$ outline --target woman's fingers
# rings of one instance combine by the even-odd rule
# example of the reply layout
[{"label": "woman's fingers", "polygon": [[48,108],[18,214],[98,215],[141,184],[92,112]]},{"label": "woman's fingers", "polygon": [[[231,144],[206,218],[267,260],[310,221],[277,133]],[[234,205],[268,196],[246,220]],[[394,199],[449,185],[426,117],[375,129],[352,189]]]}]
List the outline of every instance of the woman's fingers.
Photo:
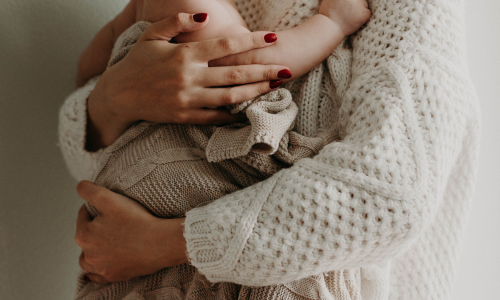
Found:
[{"label": "woman's fingers", "polygon": [[198,107],[223,106],[237,104],[250,100],[256,97],[271,91],[281,86],[282,81],[276,80],[271,81],[267,81],[233,87],[227,88],[213,88],[203,89],[193,100],[193,106]]},{"label": "woman's fingers", "polygon": [[85,275],[88,281],[89,281],[102,284],[106,284],[110,282],[111,281],[106,280],[103,276],[96,274],[95,274],[90,273]]},{"label": "woman's fingers", "polygon": [[82,205],[80,209],[79,208],[77,223],[77,227],[78,225],[82,225],[84,224],[92,221],[92,217],[90,213],[88,211],[85,205]]},{"label": "woman's fingers", "polygon": [[115,193],[90,181],[83,180],[78,183],[77,188],[77,192],[81,198],[96,208],[100,213],[109,212],[112,207],[112,203],[115,198]]},{"label": "woman's fingers", "polygon": [[87,236],[86,238],[87,230],[87,225],[92,221],[92,217],[85,206],[83,204],[78,213],[77,222],[77,224],[75,236],[75,240],[76,244],[80,246],[84,246],[87,242]]},{"label": "woman's fingers", "polygon": [[277,35],[271,32],[254,32],[252,33],[240,34],[228,37],[208,40],[196,43],[196,51],[193,58],[194,59],[200,62],[206,62],[227,56],[255,49],[269,46],[275,43],[277,39]]},{"label": "woman's fingers", "polygon": [[162,40],[169,41],[173,38],[181,33],[186,32],[190,32],[198,30],[204,27],[208,22],[209,18],[207,14],[193,14],[179,13],[172,17],[168,18],[152,24],[147,28],[140,40],[144,41],[153,40]]},{"label": "woman's fingers", "polygon": [[203,68],[199,73],[199,80],[198,84],[202,86],[209,87],[225,86],[238,85],[257,82],[292,78],[291,77],[292,75],[289,69],[283,66],[257,65],[246,65],[242,66],[223,67]]},{"label": "woman's fingers", "polygon": [[82,251],[80,256],[79,257],[79,264],[82,269],[86,271],[91,273],[95,273],[96,271],[94,267],[85,260],[85,255],[83,251]]}]

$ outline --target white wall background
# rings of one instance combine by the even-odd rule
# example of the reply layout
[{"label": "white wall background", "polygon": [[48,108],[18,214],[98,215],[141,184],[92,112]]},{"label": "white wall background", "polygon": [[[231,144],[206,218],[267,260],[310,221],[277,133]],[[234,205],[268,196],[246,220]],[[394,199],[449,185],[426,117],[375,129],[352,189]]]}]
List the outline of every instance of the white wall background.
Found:
[{"label": "white wall background", "polygon": [[460,300],[478,299],[485,300],[500,299],[500,150],[500,0],[468,0],[466,12],[467,40],[467,51],[470,73],[479,97],[482,114],[482,130],[478,180],[474,199],[461,257],[458,277],[456,283],[453,299]]},{"label": "white wall background", "polygon": [[78,271],[79,250],[74,241],[75,220],[77,212],[82,203],[75,192],[76,183],[68,174],[57,146],[57,134],[58,112],[63,100],[74,88],[74,79],[78,57],[96,32],[124,6],[126,0],[0,0],[0,300],[52,300],[73,299],[76,286],[75,278]]},{"label": "white wall background", "polygon": [[[75,192],[76,183],[67,173],[57,145],[57,122],[58,110],[64,98],[72,91],[77,59],[94,34],[125,5],[126,0],[80,0],[76,1],[58,0],[1,0],[0,11],[0,300],[16,300],[39,299],[46,300],[73,299],[79,250],[73,241],[76,215],[81,203]],[[482,147],[478,182],[453,299],[458,300],[474,299],[491,300],[500,299],[500,158],[500,3],[496,0],[469,0],[466,12],[468,41],[467,46],[471,75],[478,91],[483,114]]]}]

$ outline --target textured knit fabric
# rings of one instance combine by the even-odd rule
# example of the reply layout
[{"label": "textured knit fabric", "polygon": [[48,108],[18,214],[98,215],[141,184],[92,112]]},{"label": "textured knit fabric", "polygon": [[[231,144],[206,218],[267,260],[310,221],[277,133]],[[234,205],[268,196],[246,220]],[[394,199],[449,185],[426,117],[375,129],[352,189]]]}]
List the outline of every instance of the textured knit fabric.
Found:
[{"label": "textured knit fabric", "polygon": [[[300,134],[312,136],[321,129],[329,129],[338,133],[340,140],[329,144],[312,159],[305,159],[261,182],[186,213],[185,233],[190,261],[211,282],[227,281],[249,285],[278,284],[320,274],[325,271],[361,268],[362,299],[449,299],[458,257],[460,243],[471,199],[476,171],[479,135],[479,115],[477,98],[469,80],[464,48],[463,1],[443,0],[369,0],[372,17],[365,27],[351,40],[352,51],[342,47],[335,50],[326,62],[312,71],[321,73],[322,81],[312,81],[306,76],[290,88],[299,110],[294,129]],[[77,179],[89,179],[97,167],[102,150],[95,153],[85,152],[86,97],[95,85],[95,80],[68,98],[61,111],[60,131],[61,147],[70,170]],[[291,28],[315,12],[317,0],[240,0],[236,4],[251,30]]]},{"label": "textured knit fabric", "polygon": [[[131,128],[101,154],[97,171],[92,180],[99,185],[137,200],[156,216],[164,218],[183,217],[189,210],[211,202],[226,195],[259,182],[300,159],[316,155],[322,147],[334,140],[334,133],[325,131],[314,137],[306,137],[291,131],[297,110],[289,90],[279,89],[250,101],[228,107],[233,113],[245,112],[249,120],[247,124],[238,124],[221,127],[202,125],[160,124],[142,121]],[[156,298],[168,291],[176,290],[177,297],[184,299],[208,299],[216,295],[215,299],[274,299],[300,300],[314,299],[319,295],[337,300],[360,299],[360,269],[332,271],[325,275],[338,280],[325,280],[323,275],[307,278],[290,283],[256,289],[245,287],[239,297],[240,286],[229,282],[218,284],[216,290],[193,266],[185,265],[180,267],[168,268],[142,278],[102,286],[86,282],[81,273],[79,279],[78,299],[119,299],[133,295]],[[124,32],[116,42],[109,65],[111,67],[125,57],[131,48],[149,26],[149,22],[139,22]],[[86,203],[88,209],[94,217],[99,213],[95,208]]]}]

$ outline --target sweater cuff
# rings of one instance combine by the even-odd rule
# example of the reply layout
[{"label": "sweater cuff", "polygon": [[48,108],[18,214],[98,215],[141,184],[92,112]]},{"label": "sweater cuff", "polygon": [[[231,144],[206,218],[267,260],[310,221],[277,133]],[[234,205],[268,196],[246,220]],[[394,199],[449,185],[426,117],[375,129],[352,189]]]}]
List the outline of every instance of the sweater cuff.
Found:
[{"label": "sweater cuff", "polygon": [[246,244],[252,232],[262,207],[272,193],[277,182],[284,172],[279,172],[267,180],[219,199],[205,206],[193,209],[186,214],[184,234],[187,244],[187,252],[190,262],[194,266],[212,282],[219,282],[224,281],[237,282],[239,278],[234,278],[237,265]]},{"label": "sweater cuff", "polygon": [[[99,77],[95,77],[88,82],[85,86],[77,90],[68,97],[60,110],[59,121],[59,145],[63,154],[67,167],[74,178],[78,180],[94,180],[100,165],[105,157],[102,154],[107,152],[102,149],[95,152],[89,152],[85,150],[87,120],[87,101],[90,94],[94,89],[98,81]],[[147,22],[138,22],[126,30],[118,39],[114,46],[111,59],[108,66],[112,66],[123,58],[142,35],[151,23]]]},{"label": "sweater cuff", "polygon": [[59,118],[59,144],[66,164],[72,176],[78,181],[85,180],[92,180],[96,170],[99,158],[103,151],[102,149],[95,152],[89,152],[85,150],[87,118],[87,100],[90,94],[93,90],[98,80],[97,76],[88,82],[85,86],[72,93],[65,101],[60,111]]},{"label": "sweater cuff", "polygon": [[293,128],[298,109],[292,98],[291,93],[285,89],[278,89],[257,98],[231,107],[231,113],[245,112],[249,120],[249,124],[233,124],[217,128],[210,138],[206,150],[206,157],[209,162],[217,162],[230,159],[239,158],[247,155],[251,152],[255,153],[273,155],[278,149],[280,143],[287,132]]}]

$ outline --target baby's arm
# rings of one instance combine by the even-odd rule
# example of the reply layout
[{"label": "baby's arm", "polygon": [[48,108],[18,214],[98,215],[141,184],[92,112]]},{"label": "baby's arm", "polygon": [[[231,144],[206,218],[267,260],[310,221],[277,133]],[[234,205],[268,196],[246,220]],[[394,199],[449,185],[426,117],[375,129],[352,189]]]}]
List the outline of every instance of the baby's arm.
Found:
[{"label": "baby's arm", "polygon": [[260,64],[278,64],[288,66],[293,74],[293,78],[299,77],[310,70],[331,54],[336,47],[341,43],[344,38],[358,30],[370,17],[371,13],[365,0],[324,0],[320,7],[319,13],[308,20],[292,29],[275,33],[279,36],[277,42],[271,47],[259,49],[210,62],[210,66],[237,65]]},{"label": "baby's arm", "polygon": [[91,78],[104,72],[106,68],[111,55],[114,44],[117,39],[122,32],[135,23],[136,19],[136,5],[135,1],[131,1],[120,14],[114,19],[105,25],[97,34],[91,42],[80,58],[78,64],[78,68],[76,82],[77,87],[81,87]]}]

